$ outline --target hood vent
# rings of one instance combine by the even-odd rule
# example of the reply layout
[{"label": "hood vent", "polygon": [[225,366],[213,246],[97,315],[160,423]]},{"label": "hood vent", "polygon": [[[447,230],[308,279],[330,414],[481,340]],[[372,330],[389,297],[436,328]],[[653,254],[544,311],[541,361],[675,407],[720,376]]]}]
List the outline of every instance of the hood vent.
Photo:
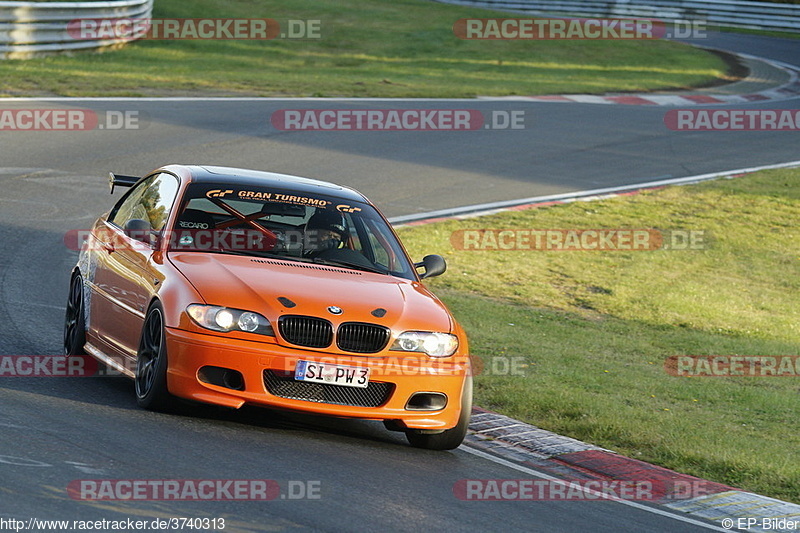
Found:
[{"label": "hood vent", "polygon": [[343,268],[330,267],[326,266],[314,265],[292,261],[281,261],[262,259],[251,259],[252,262],[274,265],[281,266],[285,266],[323,271],[342,273],[347,273],[353,275],[362,275],[362,272]]},{"label": "hood vent", "polygon": [[282,296],[277,298],[277,299],[281,304],[287,308],[294,308],[297,304],[288,298]]}]

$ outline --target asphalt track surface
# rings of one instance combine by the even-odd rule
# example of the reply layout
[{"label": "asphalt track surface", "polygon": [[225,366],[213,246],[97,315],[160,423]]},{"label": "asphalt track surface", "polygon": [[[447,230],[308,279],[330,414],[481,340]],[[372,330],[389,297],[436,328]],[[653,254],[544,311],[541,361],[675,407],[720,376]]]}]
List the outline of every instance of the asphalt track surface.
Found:
[{"label": "asphalt track surface", "polygon": [[[479,102],[303,102],[261,101],[142,101],[4,102],[2,108],[59,107],[138,111],[148,124],[144,130],[122,131],[0,133],[0,325],[0,355],[59,354],[68,275],[78,255],[63,245],[65,231],[85,228],[114,202],[103,183],[107,171],[138,175],[167,163],[214,163],[300,174],[352,185],[368,195],[391,216],[445,208],[784,162],[797,159],[796,133],[762,132],[685,133],[668,131],[663,122],[665,107]],[[121,378],[0,378],[0,518],[73,520],[225,517],[228,531],[320,530],[453,531],[670,532],[719,530],[717,525],[681,521],[677,516],[612,502],[477,502],[456,499],[453,484],[462,479],[521,479],[529,475],[462,450],[433,453],[408,447],[402,434],[386,432],[380,423],[337,420],[251,408],[233,412],[212,408],[185,408],[170,416],[137,409],[131,381]],[[279,132],[268,124],[272,111],[293,108],[525,110],[526,129],[511,131],[365,133],[361,132]],[[67,496],[66,485],[80,479],[267,479],[279,482],[283,496],[268,502],[77,501]],[[741,36],[714,36],[703,43],[797,64],[800,42]],[[292,500],[288,485],[319,487],[318,498]],[[739,107],[791,110],[797,100]]]}]

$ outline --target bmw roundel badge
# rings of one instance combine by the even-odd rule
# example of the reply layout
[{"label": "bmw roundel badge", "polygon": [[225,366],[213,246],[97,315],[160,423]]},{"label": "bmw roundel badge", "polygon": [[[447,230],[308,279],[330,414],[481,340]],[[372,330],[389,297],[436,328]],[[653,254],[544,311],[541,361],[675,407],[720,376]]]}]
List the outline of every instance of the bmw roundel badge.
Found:
[{"label": "bmw roundel badge", "polygon": [[330,306],[326,309],[332,314],[336,315],[340,315],[344,312],[343,311],[340,307],[336,306]]}]

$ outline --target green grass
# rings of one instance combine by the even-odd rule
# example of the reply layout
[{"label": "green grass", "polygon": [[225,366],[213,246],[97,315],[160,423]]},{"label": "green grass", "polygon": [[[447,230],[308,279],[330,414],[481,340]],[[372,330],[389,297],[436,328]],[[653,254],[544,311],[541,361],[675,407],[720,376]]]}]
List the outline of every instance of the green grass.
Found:
[{"label": "green grass", "polygon": [[153,18],[274,18],[285,26],[287,19],[321,20],[321,39],[253,41],[138,41],[116,51],[0,61],[0,96],[34,95],[97,96],[200,95],[431,97],[472,97],[478,95],[525,95],[567,92],[635,91],[706,84],[726,77],[727,68],[721,59],[707,52],[668,41],[468,41],[455,38],[451,27],[458,18],[504,16],[508,14],[444,5],[422,0],[303,0],[268,1],[258,0],[197,0],[192,2],[157,0]]},{"label": "green grass", "polygon": [[[800,169],[770,171],[731,180],[720,180],[687,187],[672,187],[628,197],[569,204],[399,229],[413,257],[443,251],[448,261],[448,273],[428,283],[448,304],[470,334],[472,353],[483,359],[486,371],[476,379],[476,403],[527,422],[676,470],[800,504],[800,435],[796,432],[799,407],[800,377],[760,378],[673,378],[664,371],[664,360],[671,355],[799,355],[800,346]],[[642,251],[466,251],[453,249],[449,240],[453,230],[478,228],[564,229],[569,228],[646,228],[704,230],[709,238],[707,249]],[[497,357],[500,364],[517,357],[524,365],[524,375],[499,375],[506,365],[492,366]]]}]

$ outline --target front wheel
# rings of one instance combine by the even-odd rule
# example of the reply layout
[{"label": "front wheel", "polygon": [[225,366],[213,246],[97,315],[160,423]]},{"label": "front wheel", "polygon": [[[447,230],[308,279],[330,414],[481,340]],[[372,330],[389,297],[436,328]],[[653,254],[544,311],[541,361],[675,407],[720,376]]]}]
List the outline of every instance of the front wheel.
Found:
[{"label": "front wheel", "polygon": [[64,355],[69,356],[86,354],[83,348],[86,341],[83,284],[82,278],[80,274],[76,274],[72,277],[65,315],[63,344],[64,350]]},{"label": "front wheel", "polygon": [[172,405],[172,398],[167,387],[167,355],[164,328],[163,308],[160,303],[156,301],[147,313],[142,332],[137,358],[135,381],[135,386],[137,402],[140,407],[151,410],[165,410]]},{"label": "front wheel", "polygon": [[448,450],[457,448],[463,441],[467,433],[469,425],[472,407],[472,377],[468,376],[464,385],[464,389],[462,393],[462,409],[456,426],[440,433],[431,434],[418,430],[411,429],[406,431],[406,437],[410,444],[415,447],[432,450]]}]

